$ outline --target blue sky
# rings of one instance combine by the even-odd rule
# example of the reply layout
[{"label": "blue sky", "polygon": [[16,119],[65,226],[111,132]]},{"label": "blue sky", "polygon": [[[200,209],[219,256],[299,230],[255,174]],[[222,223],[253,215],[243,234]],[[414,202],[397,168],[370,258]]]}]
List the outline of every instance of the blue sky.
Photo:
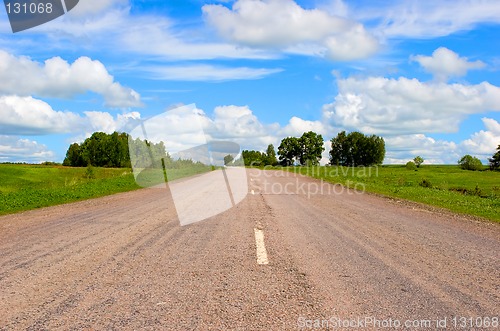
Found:
[{"label": "blue sky", "polygon": [[326,142],[325,161],[328,150],[328,140],[342,130],[381,135],[386,141],[386,163],[404,163],[419,154],[429,163],[455,163],[464,154],[472,154],[486,161],[500,143],[500,3],[496,0],[470,1],[357,1],[323,0],[312,1],[272,0],[207,1],[199,0],[147,1],[108,0],[81,0],[70,13],[48,23],[19,33],[12,34],[4,7],[0,11],[0,162],[24,162],[63,161],[69,143],[82,141],[95,131],[127,130],[140,119],[147,119],[179,105],[195,104],[207,123],[218,130],[217,137],[239,142],[242,148],[264,150],[269,142],[278,147],[280,139],[312,130],[322,134]]}]

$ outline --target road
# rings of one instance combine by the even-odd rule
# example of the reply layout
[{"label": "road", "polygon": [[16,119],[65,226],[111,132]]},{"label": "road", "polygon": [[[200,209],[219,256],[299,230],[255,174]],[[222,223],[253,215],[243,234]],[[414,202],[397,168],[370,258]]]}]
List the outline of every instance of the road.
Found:
[{"label": "road", "polygon": [[0,330],[101,330],[307,330],[321,322],[324,329],[333,329],[334,323],[363,323],[357,328],[380,329],[388,323],[414,323],[412,329],[436,329],[436,323],[452,328],[453,317],[498,318],[500,302],[500,226],[372,195],[359,193],[297,175],[276,171],[248,170],[248,195],[233,208],[200,222],[180,226],[173,200],[167,189],[147,189],[1,217],[0,226]]}]

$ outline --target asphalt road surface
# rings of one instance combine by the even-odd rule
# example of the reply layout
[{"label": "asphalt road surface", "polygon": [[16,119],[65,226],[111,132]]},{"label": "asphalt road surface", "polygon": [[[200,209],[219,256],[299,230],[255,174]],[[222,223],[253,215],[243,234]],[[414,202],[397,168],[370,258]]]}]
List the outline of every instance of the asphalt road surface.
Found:
[{"label": "asphalt road surface", "polygon": [[[250,170],[248,174],[248,195],[233,208],[200,222],[180,226],[171,194],[167,189],[146,189],[65,205],[0,217],[0,330],[7,330],[270,330],[347,329],[388,329],[396,327],[417,330],[434,329],[445,326],[449,329],[480,329],[490,321],[490,329],[498,329],[500,285],[500,226],[385,198],[359,193],[304,177],[277,171]],[[193,187],[192,198],[200,191]]]}]

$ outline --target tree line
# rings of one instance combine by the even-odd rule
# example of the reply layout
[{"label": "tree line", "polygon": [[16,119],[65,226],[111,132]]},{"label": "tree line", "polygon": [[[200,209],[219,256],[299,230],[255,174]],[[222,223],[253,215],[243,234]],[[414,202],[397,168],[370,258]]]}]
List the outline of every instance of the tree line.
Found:
[{"label": "tree line", "polygon": [[[64,166],[83,167],[90,165],[100,167],[130,168],[139,164],[147,164],[150,160],[163,161],[168,168],[180,167],[187,163],[194,163],[190,160],[173,160],[166,151],[164,142],[154,143],[137,139],[130,139],[127,133],[114,132],[110,135],[103,132],[95,132],[82,143],[74,143],[69,146],[63,164]],[[322,135],[310,131],[305,133],[300,137],[287,137],[282,139],[277,151],[273,144],[269,144],[265,152],[250,150],[243,150],[242,155],[245,166],[290,166],[295,164],[302,165],[318,165],[322,157],[324,141]],[[382,164],[385,156],[385,142],[383,138],[375,135],[365,135],[359,132],[347,133],[343,131],[330,140],[331,148],[329,155],[330,165],[351,166],[369,166]],[[480,160],[467,154],[458,163],[463,169],[476,170],[482,167]],[[500,170],[500,144],[495,154],[488,160],[491,170]],[[412,163],[418,167],[424,160],[419,155]],[[234,163],[232,155],[230,159],[225,157],[224,164]],[[134,156],[131,162],[130,150]]]},{"label": "tree line", "polygon": [[[324,150],[324,141],[322,135],[310,131],[305,133],[300,137],[287,137],[281,140],[276,157],[276,152],[272,144],[268,145],[266,152],[262,152],[251,150],[243,150],[242,155],[247,166],[259,166],[274,165],[289,166],[296,164],[304,166],[311,166],[318,165],[322,157]],[[335,137],[331,139],[330,165],[353,166],[369,166],[383,163],[385,155],[385,143],[384,139],[378,136],[374,135],[367,136],[359,132],[352,132],[348,134],[344,130]]]},{"label": "tree line", "polygon": [[77,167],[85,167],[89,165],[100,167],[113,167],[117,168],[126,167],[131,167],[130,157],[128,143],[128,134],[124,133],[113,132],[112,134],[107,134],[103,132],[95,132],[81,144],[77,143],[73,143],[69,147],[62,165]]},{"label": "tree line", "polygon": [[81,167],[91,166],[100,167],[127,168],[132,168],[132,163],[130,153],[132,150],[134,157],[134,166],[138,164],[148,164],[152,160],[163,160],[168,163],[172,163],[172,159],[166,152],[164,142],[154,143],[138,139],[129,139],[129,134],[114,132],[110,135],[103,132],[95,132],[82,143],[74,143],[69,146],[63,164],[64,166]]}]

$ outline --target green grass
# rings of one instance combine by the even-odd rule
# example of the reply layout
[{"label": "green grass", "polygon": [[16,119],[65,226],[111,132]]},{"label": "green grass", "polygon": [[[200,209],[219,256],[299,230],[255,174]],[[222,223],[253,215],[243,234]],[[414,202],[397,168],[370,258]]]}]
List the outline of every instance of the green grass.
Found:
[{"label": "green grass", "polygon": [[136,179],[138,184],[142,187],[150,187],[161,184],[165,182],[165,174],[168,181],[172,181],[178,179],[195,175],[207,172],[214,170],[213,167],[201,164],[194,164],[182,166],[178,168],[166,168],[166,174],[164,173],[163,168],[155,168],[145,169],[139,172]]},{"label": "green grass", "polygon": [[16,165],[0,164],[0,215],[71,202],[132,190],[139,188],[130,169],[92,168],[91,173],[85,168],[76,168],[57,166],[27,165]]},{"label": "green grass", "polygon": [[[0,164],[0,215],[8,214],[33,209],[83,200],[141,188],[136,182],[131,169],[95,168],[76,168],[59,166]],[[167,169],[168,181],[212,170],[206,166],[195,167],[176,169]],[[160,182],[164,182],[163,172],[161,172]]]},{"label": "green grass", "polygon": [[344,167],[290,167],[288,170],[334,183],[339,183],[346,186],[384,195],[418,202],[448,209],[454,212],[477,216],[500,222],[500,172],[486,171],[471,171],[463,170],[456,166],[422,166],[416,171],[407,169],[403,166],[389,166],[348,168]]}]

